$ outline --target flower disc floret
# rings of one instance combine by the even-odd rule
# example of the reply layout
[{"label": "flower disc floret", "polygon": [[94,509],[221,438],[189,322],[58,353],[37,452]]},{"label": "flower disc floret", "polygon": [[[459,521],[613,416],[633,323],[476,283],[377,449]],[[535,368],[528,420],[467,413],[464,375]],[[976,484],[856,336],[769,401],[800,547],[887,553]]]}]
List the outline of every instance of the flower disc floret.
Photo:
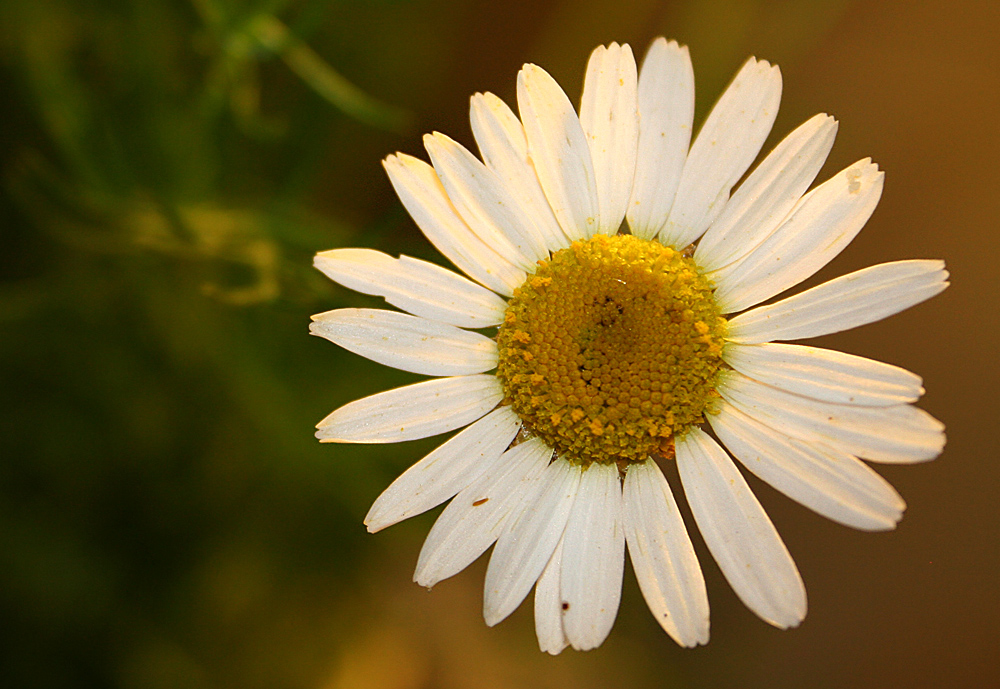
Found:
[{"label": "flower disc floret", "polygon": [[714,383],[722,365],[722,346],[726,323],[713,299],[712,284],[698,272],[692,259],[669,247],[629,235],[596,236],[554,253],[513,293],[498,335],[499,355],[498,373],[508,401],[528,429],[568,459],[587,465],[592,462],[641,461],[653,455],[671,455],[674,437],[704,420],[705,410],[716,396]]}]

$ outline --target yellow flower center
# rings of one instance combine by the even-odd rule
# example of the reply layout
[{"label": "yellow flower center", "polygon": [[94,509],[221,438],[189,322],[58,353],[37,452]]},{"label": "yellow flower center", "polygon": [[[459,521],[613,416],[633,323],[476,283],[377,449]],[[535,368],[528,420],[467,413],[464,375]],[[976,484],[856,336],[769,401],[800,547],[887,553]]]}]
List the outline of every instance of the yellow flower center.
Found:
[{"label": "yellow flower center", "polygon": [[529,429],[567,459],[586,465],[592,462],[641,461],[652,455],[672,456],[674,437],[700,422],[715,393],[726,323],[715,302],[710,281],[699,274],[692,259],[673,249],[628,235],[598,236],[552,254],[513,294],[498,334],[499,358],[497,375],[503,385],[507,401]]}]

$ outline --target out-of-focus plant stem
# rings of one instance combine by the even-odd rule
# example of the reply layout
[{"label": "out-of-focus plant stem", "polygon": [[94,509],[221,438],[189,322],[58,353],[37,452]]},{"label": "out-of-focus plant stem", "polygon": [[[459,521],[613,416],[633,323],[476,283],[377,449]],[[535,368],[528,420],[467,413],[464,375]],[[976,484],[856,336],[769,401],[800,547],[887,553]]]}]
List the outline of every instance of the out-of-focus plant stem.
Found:
[{"label": "out-of-focus plant stem", "polygon": [[310,47],[295,37],[281,21],[270,15],[262,15],[255,18],[249,26],[249,33],[265,48],[280,56],[290,69],[327,101],[345,113],[367,124],[399,133],[405,133],[412,124],[412,115],[407,111],[382,102],[366,93],[350,82],[327,63]]}]

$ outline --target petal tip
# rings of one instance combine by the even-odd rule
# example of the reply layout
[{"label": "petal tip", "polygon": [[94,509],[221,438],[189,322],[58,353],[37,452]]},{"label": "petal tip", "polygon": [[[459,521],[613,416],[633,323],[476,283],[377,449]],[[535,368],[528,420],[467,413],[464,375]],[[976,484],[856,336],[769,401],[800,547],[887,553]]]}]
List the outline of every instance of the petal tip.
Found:
[{"label": "petal tip", "polygon": [[404,166],[405,162],[404,157],[407,155],[399,151],[388,155],[381,161],[382,167],[388,171],[392,168],[399,168]]},{"label": "petal tip", "polygon": [[366,528],[367,532],[373,534],[378,532],[390,525],[385,523],[383,519],[379,519],[377,514],[373,514],[374,510],[374,505],[373,508],[365,518],[363,523]]},{"label": "petal tip", "polygon": [[485,623],[488,627],[492,627],[498,624],[506,618],[506,615],[500,615],[496,610],[488,610],[484,608],[483,614]]},{"label": "petal tip", "polygon": [[699,631],[694,635],[678,641],[679,645],[685,648],[696,648],[699,646],[707,645],[709,641],[709,633],[707,627],[703,632]]}]

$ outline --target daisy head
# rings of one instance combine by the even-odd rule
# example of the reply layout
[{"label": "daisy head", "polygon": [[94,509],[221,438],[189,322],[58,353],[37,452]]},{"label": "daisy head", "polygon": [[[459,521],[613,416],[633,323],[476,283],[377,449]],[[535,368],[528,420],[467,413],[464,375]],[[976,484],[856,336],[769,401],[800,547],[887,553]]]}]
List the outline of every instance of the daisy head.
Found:
[{"label": "daisy head", "polygon": [[906,506],[896,491],[863,461],[901,463],[931,460],[944,448],[943,425],[913,405],[923,392],[920,377],[894,366],[830,350],[786,342],[842,331],[887,317],[937,294],[948,285],[942,261],[910,260],[877,265],[761,306],[807,279],[836,256],[864,226],[881,196],[883,173],[867,158],[812,186],[833,144],[838,123],[827,115],[814,116],[785,137],[734,190],[758,155],[776,117],[782,86],[778,67],[751,58],[743,65],[693,138],[694,78],[687,48],[661,38],[654,41],[638,71],[629,45],[598,47],[589,59],[579,113],[544,69],[526,64],[517,78],[517,114],[492,93],[472,96],[470,118],[480,157],[440,132],[423,138],[430,163],[399,152],[383,162],[399,198],[428,240],[467,277],[425,261],[363,249],[337,249],[317,254],[315,265],[334,281],[401,309],[341,309],[314,316],[311,331],[373,361],[435,378],[348,403],[319,422],[317,436],[323,442],[391,443],[461,430],[405,472],[374,503],[365,521],[372,533],[450,500],[424,541],[414,579],[428,587],[461,571],[495,543],[486,575],[483,615],[492,626],[515,610],[533,587],[536,630],[541,650],[590,649],[604,642],[618,611],[626,546],[647,605],[664,630],[684,647],[708,642],[710,610],[702,572],[672,491],[657,463],[676,461],[685,499],[708,549],[740,599],[763,620],[782,628],[797,626],[807,612],[804,586],[792,558],[733,460],[791,498],[837,522],[866,531],[892,529]]}]

